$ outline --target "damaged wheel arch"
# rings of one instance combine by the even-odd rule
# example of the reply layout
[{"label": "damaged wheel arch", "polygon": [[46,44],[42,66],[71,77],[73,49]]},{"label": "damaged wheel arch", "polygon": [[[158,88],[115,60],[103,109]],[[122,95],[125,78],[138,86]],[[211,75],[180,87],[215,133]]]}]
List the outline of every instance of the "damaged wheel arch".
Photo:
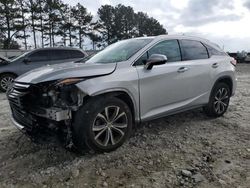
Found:
[{"label": "damaged wheel arch", "polygon": [[112,89],[110,90],[106,90],[101,92],[97,92],[91,95],[87,95],[84,98],[84,103],[91,98],[100,98],[98,97],[108,98],[115,97],[121,100],[127,104],[131,111],[133,118],[134,123],[136,123],[140,122],[139,116],[140,115],[135,113],[140,111],[136,105],[135,101],[130,93],[126,91],[121,89],[117,89],[117,90]]}]

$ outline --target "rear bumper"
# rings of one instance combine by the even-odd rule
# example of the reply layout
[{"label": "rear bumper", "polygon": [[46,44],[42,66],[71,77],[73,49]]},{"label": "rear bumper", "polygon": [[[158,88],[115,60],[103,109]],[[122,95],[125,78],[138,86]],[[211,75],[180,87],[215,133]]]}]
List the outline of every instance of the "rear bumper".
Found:
[{"label": "rear bumper", "polygon": [[237,78],[235,74],[232,80],[233,84],[232,82],[232,91],[231,96],[234,96],[235,94],[235,93],[237,86]]},{"label": "rear bumper", "polygon": [[234,84],[233,83],[232,96],[236,95],[235,94],[235,93],[237,85],[237,77]]},{"label": "rear bumper", "polygon": [[12,122],[17,128],[17,129],[22,130],[24,130],[24,126],[19,123],[14,119],[13,115],[11,115],[10,118]]}]

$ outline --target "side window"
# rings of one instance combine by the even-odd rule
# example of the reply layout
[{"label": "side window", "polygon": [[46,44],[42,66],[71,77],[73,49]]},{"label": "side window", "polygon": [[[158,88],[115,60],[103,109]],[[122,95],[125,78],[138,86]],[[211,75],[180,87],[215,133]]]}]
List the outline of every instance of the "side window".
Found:
[{"label": "side window", "polygon": [[40,50],[42,51],[38,51],[33,53],[28,57],[31,61],[31,62],[46,61],[49,59],[49,55],[48,51],[44,50]]},{"label": "side window", "polygon": [[159,54],[166,55],[168,59],[168,63],[169,62],[181,61],[181,56],[178,42],[176,41],[178,40],[167,40],[162,42],[161,42],[157,44],[148,51],[148,55],[149,57],[153,54]]},{"label": "side window", "polygon": [[69,50],[63,50],[59,49],[57,50],[51,50],[50,53],[51,54],[50,59],[53,60],[59,60],[70,59],[70,54]]},{"label": "side window", "polygon": [[80,51],[76,50],[72,50],[70,51],[71,55],[71,58],[81,58],[85,57],[85,54]]},{"label": "side window", "polygon": [[191,40],[180,40],[180,44],[182,55],[182,60],[190,60],[203,59],[207,59],[209,57],[207,51],[207,50],[204,45],[200,42]]},{"label": "side window", "polygon": [[225,52],[221,51],[218,50],[206,44],[204,44],[208,50],[209,54],[209,56],[216,55],[226,55]]},{"label": "side window", "polygon": [[181,55],[178,42],[177,40],[167,40],[159,43],[154,46],[145,53],[137,60],[136,65],[140,65],[144,64],[147,59],[153,54],[159,54],[166,55],[168,59],[168,62],[172,62],[181,61]]}]

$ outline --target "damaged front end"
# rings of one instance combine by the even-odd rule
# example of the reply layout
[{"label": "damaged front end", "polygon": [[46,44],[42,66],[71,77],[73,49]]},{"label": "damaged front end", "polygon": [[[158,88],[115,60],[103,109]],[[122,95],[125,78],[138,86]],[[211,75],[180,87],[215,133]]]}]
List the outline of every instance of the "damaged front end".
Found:
[{"label": "damaged front end", "polygon": [[25,83],[15,82],[12,87],[8,89],[7,95],[12,113],[12,117],[11,118],[13,122],[18,128],[32,136],[34,134],[43,130],[55,130],[53,131],[62,130],[67,134],[67,144],[72,143],[71,136],[71,121],[75,112],[82,106],[85,94],[76,87],[74,84],[84,79],[73,78],[71,79],[66,79],[58,81],[40,83],[38,84],[31,84]]}]

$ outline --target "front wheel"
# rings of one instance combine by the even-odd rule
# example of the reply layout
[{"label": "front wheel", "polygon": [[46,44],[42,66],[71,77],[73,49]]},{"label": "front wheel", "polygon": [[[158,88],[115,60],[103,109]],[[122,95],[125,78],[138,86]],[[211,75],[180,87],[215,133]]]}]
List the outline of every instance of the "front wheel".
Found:
[{"label": "front wheel", "polygon": [[213,117],[219,117],[223,115],[227,110],[229,103],[231,94],[230,89],[228,85],[224,83],[218,83],[213,89],[211,94],[210,97],[208,105],[204,107],[204,110],[207,115]]},{"label": "front wheel", "polygon": [[16,77],[15,75],[11,74],[4,74],[0,76],[0,91],[5,92],[6,92],[8,88],[13,82]]},{"label": "front wheel", "polygon": [[129,136],[132,128],[132,115],[130,110],[127,104],[121,100],[117,98],[113,97],[96,97],[89,100],[88,103],[82,106],[76,114],[73,125],[73,140],[75,145],[80,152],[90,149],[99,152],[109,152],[114,150],[121,146]]}]

